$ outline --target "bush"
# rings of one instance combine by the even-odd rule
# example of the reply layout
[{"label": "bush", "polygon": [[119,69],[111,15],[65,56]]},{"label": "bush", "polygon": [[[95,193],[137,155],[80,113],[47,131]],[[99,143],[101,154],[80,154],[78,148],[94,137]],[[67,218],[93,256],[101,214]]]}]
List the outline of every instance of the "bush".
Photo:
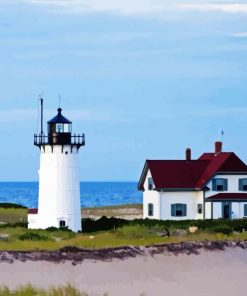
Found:
[{"label": "bush", "polygon": [[46,241],[50,239],[46,236],[38,234],[40,233],[31,232],[27,232],[17,237],[19,238],[19,239],[23,241],[25,240],[38,241]]},{"label": "bush", "polygon": [[144,238],[155,237],[157,236],[157,232],[156,231],[160,229],[145,227],[147,226],[136,224],[138,225],[126,225],[118,229],[116,233],[117,237],[127,239],[137,239]]},{"label": "bush", "polygon": [[222,233],[227,235],[231,234],[233,230],[228,226],[224,225],[226,226],[223,225],[221,226],[219,226],[212,228],[212,231],[216,233]]},{"label": "bush", "polygon": [[0,225],[0,228],[10,228],[8,227],[13,228],[21,227],[24,228],[28,228],[28,223],[26,222],[18,222],[16,223],[12,223],[14,224],[9,223],[3,224]]},{"label": "bush", "polygon": [[82,219],[82,232],[85,233],[95,232],[99,231],[114,230],[119,227],[122,226],[130,224],[130,221],[128,221],[123,219],[113,218],[115,217],[108,218],[104,216],[97,220],[89,219],[91,218]]},{"label": "bush", "polygon": [[59,228],[52,226],[45,229],[48,230],[46,231],[53,232],[61,231],[66,232],[74,232],[72,230],[67,227],[63,227]]}]

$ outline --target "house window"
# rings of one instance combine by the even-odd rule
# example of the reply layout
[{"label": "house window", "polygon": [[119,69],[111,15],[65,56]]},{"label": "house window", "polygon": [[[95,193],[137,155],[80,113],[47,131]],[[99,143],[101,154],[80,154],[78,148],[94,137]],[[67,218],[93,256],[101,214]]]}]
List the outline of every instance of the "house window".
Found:
[{"label": "house window", "polygon": [[244,204],[244,216],[247,217],[247,204]]},{"label": "house window", "polygon": [[216,178],[214,179],[213,180],[213,191],[227,191],[228,185],[228,180],[223,178]]},{"label": "house window", "polygon": [[202,214],[203,205],[201,204],[196,205],[198,206],[198,214]]},{"label": "house window", "polygon": [[153,205],[154,204],[150,203],[148,205],[148,216],[153,216]]},{"label": "house window", "polygon": [[148,190],[153,190],[154,185],[153,187],[154,183],[153,185],[153,179],[154,178],[150,177],[148,179]]},{"label": "house window", "polygon": [[59,223],[59,227],[62,228],[66,226],[66,224],[64,220],[61,220]]},{"label": "house window", "polygon": [[239,191],[247,191],[247,178],[241,178],[243,179],[239,179]]},{"label": "house window", "polygon": [[187,216],[187,205],[185,204],[172,204],[171,207],[171,216],[180,217]]}]

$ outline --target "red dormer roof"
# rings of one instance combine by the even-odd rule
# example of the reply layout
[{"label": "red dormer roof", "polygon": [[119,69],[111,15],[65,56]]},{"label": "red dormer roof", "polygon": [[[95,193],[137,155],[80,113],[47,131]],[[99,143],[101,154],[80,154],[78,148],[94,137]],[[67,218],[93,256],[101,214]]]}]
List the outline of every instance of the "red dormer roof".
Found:
[{"label": "red dormer roof", "polygon": [[208,160],[209,164],[198,181],[197,183],[197,187],[202,187],[217,173],[247,173],[247,167],[245,163],[241,160],[239,159],[235,153],[231,152],[221,152],[217,154],[211,153],[206,153],[202,155],[199,159],[200,160]]},{"label": "red dormer roof", "polygon": [[212,177],[218,173],[247,173],[247,165],[232,152],[221,152],[219,153],[205,153],[197,160],[147,160],[144,167],[138,186],[138,190],[143,190],[143,185],[145,181],[148,170],[150,170],[153,180],[156,189],[188,189],[199,190],[203,189],[212,178]]}]

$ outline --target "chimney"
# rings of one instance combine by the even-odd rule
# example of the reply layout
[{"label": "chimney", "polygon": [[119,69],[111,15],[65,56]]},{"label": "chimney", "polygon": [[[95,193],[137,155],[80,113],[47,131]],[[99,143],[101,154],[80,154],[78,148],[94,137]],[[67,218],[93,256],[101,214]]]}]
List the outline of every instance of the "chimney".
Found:
[{"label": "chimney", "polygon": [[191,161],[191,150],[192,149],[188,148],[186,150],[186,161]]},{"label": "chimney", "polygon": [[216,155],[222,152],[222,142],[218,141],[216,142],[215,143],[215,153]]}]

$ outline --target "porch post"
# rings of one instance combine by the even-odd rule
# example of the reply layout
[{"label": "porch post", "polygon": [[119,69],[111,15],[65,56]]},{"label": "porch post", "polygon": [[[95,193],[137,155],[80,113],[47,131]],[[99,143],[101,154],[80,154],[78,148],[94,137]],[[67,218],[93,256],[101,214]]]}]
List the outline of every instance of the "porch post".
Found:
[{"label": "porch post", "polygon": [[213,219],[213,210],[214,202],[212,200],[211,205],[211,219]]},{"label": "porch post", "polygon": [[203,191],[203,220],[205,220],[205,204],[206,206],[205,201],[205,191]]}]

